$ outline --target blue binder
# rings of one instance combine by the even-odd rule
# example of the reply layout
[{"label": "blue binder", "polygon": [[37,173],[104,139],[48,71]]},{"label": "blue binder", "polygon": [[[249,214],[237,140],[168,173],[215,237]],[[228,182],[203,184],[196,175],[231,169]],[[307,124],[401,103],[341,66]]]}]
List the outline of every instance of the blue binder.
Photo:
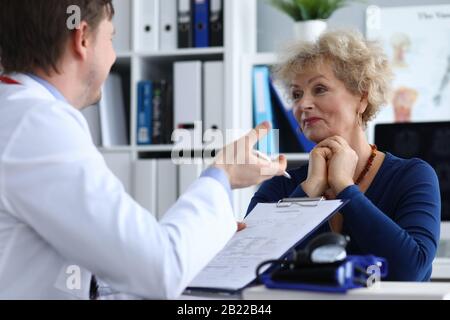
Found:
[{"label": "blue binder", "polygon": [[150,81],[140,81],[138,84],[138,101],[137,105],[138,109],[137,116],[137,145],[146,145],[151,144],[152,128],[152,107],[153,87],[153,83]]},{"label": "blue binder", "polygon": [[209,0],[194,0],[194,44],[196,48],[202,48],[209,47],[209,29],[210,31],[209,22],[209,10],[210,5]]},{"label": "blue binder", "polygon": [[[350,289],[366,287],[370,277],[372,274],[369,268],[377,265],[380,269],[380,278],[387,277],[388,269],[387,261],[383,258],[377,257],[372,255],[358,256],[353,256],[349,255],[344,261],[339,263],[334,266],[329,266],[326,275],[327,281],[295,281],[296,275],[293,275],[290,280],[285,279],[280,280],[281,276],[275,277],[276,272],[267,272],[261,275],[260,279],[267,288],[322,292],[337,293],[345,293]],[[318,272],[324,271],[319,269],[320,265],[316,265]],[[289,270],[285,273],[295,272],[295,270]],[[305,277],[304,273],[299,279]],[[314,269],[314,266],[309,267]]]},{"label": "blue binder", "polygon": [[[253,72],[253,104],[254,126],[266,121],[267,121],[273,124],[273,113],[269,83],[270,77],[269,67],[265,66],[255,66]],[[275,143],[273,131],[271,129],[266,136],[259,141],[258,146],[258,150],[269,155],[277,153],[276,143]]]}]

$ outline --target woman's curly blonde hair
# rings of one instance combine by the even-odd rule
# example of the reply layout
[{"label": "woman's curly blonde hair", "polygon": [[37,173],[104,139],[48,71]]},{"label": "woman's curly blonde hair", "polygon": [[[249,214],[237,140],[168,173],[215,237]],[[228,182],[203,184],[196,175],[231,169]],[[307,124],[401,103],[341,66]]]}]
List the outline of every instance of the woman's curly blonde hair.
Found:
[{"label": "woman's curly blonde hair", "polygon": [[280,55],[279,62],[274,68],[274,74],[277,79],[282,81],[286,86],[290,86],[292,80],[306,70],[318,67],[321,63],[330,64],[337,79],[343,82],[348,91],[357,95],[367,95],[368,105],[362,116],[362,122],[365,127],[374,117],[381,107],[386,104],[389,98],[391,88],[392,72],[387,57],[379,43],[365,40],[360,32],[347,30],[324,32],[316,42],[298,42],[290,44]]}]

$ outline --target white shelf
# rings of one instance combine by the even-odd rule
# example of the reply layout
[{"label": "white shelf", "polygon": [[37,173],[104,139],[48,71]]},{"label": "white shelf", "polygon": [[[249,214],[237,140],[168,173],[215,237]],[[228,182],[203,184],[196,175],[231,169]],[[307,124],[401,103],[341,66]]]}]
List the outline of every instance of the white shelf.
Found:
[{"label": "white shelf", "polygon": [[199,56],[218,55],[226,53],[223,47],[212,47],[210,48],[198,48],[178,49],[173,51],[161,52],[156,51],[154,52],[137,52],[136,55],[140,57],[146,58],[150,58],[155,57],[155,58],[162,57],[174,57],[195,56]]},{"label": "white shelf", "polygon": [[173,145],[150,145],[146,146],[139,146],[135,147],[136,151],[139,152],[171,152],[173,148]]},{"label": "white shelf", "polygon": [[309,161],[309,154],[307,153],[287,153],[283,155],[285,155],[288,161]]},{"label": "white shelf", "polygon": [[[99,151],[103,153],[112,153],[135,152],[172,152],[174,145],[150,145],[146,146],[123,146],[103,147],[99,147]],[[284,153],[288,161],[309,161],[309,153]],[[211,149],[199,148],[195,148],[190,151],[211,151]]]},{"label": "white shelf", "polygon": [[[176,146],[172,145],[149,145],[147,146],[137,146],[135,147],[135,151],[140,152],[170,152],[174,150]],[[189,149],[185,149],[181,147],[176,147],[176,150],[180,150],[201,151],[213,151],[214,149],[202,147],[200,147]]]},{"label": "white shelf", "polygon": [[131,146],[113,146],[111,147],[98,147],[99,151],[103,153],[114,153],[129,152],[133,151],[133,147]]}]

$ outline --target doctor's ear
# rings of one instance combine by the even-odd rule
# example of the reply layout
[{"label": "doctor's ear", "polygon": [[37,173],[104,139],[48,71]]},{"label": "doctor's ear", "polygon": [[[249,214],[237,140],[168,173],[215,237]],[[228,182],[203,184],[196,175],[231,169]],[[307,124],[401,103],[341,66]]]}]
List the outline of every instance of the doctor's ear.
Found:
[{"label": "doctor's ear", "polygon": [[93,41],[95,35],[93,33],[87,22],[81,20],[79,27],[73,30],[73,34],[71,46],[74,53],[77,57],[83,60],[86,60],[88,53],[88,49]]}]

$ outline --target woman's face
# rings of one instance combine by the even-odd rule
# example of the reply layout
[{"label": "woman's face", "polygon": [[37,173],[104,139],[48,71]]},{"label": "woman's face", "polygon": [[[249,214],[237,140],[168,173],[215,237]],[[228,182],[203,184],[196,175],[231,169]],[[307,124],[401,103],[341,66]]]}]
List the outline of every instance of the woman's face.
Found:
[{"label": "woman's face", "polygon": [[358,112],[363,112],[367,105],[367,100],[353,94],[347,90],[343,82],[337,79],[329,64],[324,63],[316,67],[297,76],[291,83],[291,97],[293,100],[295,116],[303,132],[308,139],[317,143],[329,137],[336,135],[342,136],[348,141],[359,127],[358,122]]}]

